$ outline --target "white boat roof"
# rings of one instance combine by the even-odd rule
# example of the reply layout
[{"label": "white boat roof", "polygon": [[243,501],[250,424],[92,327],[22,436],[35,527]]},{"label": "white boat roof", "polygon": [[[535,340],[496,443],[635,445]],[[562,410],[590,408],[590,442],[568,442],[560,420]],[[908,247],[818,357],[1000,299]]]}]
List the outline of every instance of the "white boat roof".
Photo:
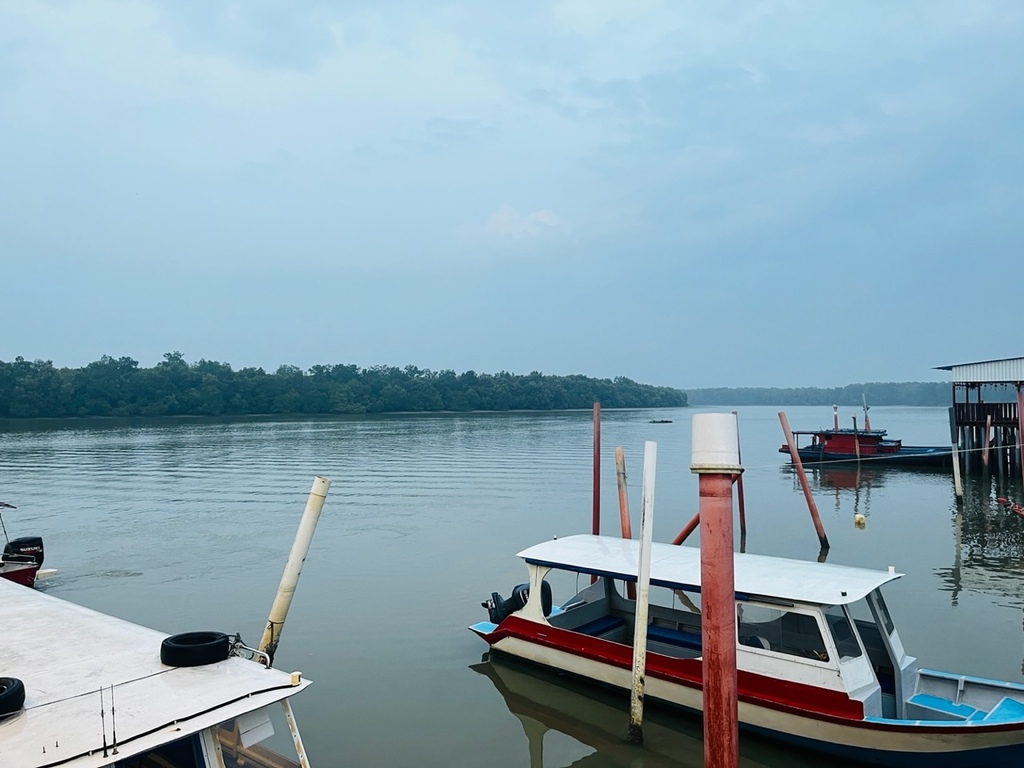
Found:
[{"label": "white boat roof", "polygon": [[[787,602],[832,605],[851,603],[862,598],[881,585],[901,577],[901,573],[751,554],[736,553],[734,557],[735,593],[755,597],[766,597]],[[598,575],[604,575],[636,581],[638,570],[639,541],[605,536],[575,535],[539,543],[517,554],[529,563]],[[661,543],[652,543],[650,575],[652,584],[668,587],[699,589],[701,581],[700,552],[699,548]]]},{"label": "white boat roof", "polygon": [[[0,720],[0,765],[21,768],[90,768],[110,765],[293,695],[310,683],[304,679],[292,686],[292,675],[237,656],[199,667],[169,667],[160,662],[160,646],[166,634],[88,609],[0,578],[0,677],[20,678],[26,689],[25,707],[21,712]],[[116,727],[118,754],[103,756],[103,738],[110,748]],[[111,712],[110,685],[114,686],[114,716]],[[106,718],[101,721],[100,689]]]}]

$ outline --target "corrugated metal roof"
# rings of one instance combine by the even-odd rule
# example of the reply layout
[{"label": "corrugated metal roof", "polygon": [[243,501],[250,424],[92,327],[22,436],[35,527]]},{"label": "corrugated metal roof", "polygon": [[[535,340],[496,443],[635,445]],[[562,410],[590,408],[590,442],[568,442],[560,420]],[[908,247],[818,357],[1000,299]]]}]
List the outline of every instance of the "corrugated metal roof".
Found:
[{"label": "corrugated metal roof", "polygon": [[[902,576],[894,571],[886,572],[854,567],[750,554],[735,554],[735,592],[798,602],[833,605],[849,603],[858,600],[879,586]],[[591,573],[612,574],[635,578],[638,571],[639,541],[606,536],[576,535],[544,542],[520,552],[518,556],[529,562]],[[663,586],[699,586],[701,581],[700,550],[692,547],[652,543],[650,576],[652,583]]]},{"label": "corrugated metal roof", "polygon": [[945,370],[951,372],[952,383],[1015,383],[1024,382],[1024,357],[1016,357],[936,367],[936,370]]}]

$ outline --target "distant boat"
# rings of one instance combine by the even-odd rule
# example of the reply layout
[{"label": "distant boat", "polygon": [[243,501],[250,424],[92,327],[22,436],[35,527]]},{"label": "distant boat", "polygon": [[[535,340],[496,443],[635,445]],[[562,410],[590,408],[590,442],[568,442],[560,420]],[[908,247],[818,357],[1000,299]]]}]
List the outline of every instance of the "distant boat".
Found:
[{"label": "distant boat", "polygon": [[653,419],[648,423],[656,424],[660,424],[673,423],[672,420],[668,419]]},{"label": "distant boat", "polygon": [[[939,446],[919,446],[903,445],[902,440],[889,438],[886,430],[871,429],[865,404],[865,428],[858,428],[855,417],[852,428],[838,428],[838,418],[834,415],[834,427],[814,430],[793,431],[797,452],[802,463],[850,462],[867,461],[876,464],[897,466],[942,468],[952,466],[952,449],[951,445]],[[790,455],[789,445],[784,442],[779,449],[780,453]]]}]

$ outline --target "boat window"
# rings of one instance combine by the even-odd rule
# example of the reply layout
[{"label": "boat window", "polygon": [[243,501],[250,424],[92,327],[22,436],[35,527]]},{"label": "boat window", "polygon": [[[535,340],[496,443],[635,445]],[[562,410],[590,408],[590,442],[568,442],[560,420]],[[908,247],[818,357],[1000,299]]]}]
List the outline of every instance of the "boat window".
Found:
[{"label": "boat window", "polygon": [[818,622],[814,616],[779,607],[742,602],[737,604],[737,623],[739,643],[743,645],[820,661],[828,661],[829,657],[823,640]]},{"label": "boat window", "polygon": [[886,633],[891,636],[895,630],[891,617],[888,611],[884,600],[880,591],[876,589],[869,596],[873,603],[880,617],[885,628]]},{"label": "boat window", "polygon": [[848,659],[861,657],[862,653],[861,647],[856,634],[842,606],[830,606],[825,609],[826,619],[836,645],[841,661]]}]

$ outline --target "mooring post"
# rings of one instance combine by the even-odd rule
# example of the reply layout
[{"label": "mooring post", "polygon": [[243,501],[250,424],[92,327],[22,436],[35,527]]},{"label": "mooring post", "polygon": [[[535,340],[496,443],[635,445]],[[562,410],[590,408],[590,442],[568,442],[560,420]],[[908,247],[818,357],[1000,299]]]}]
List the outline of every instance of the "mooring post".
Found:
[{"label": "mooring post", "polygon": [[639,744],[644,740],[642,729],[649,599],[650,587],[650,572],[657,446],[656,442],[646,441],[645,446],[642,487],[640,547],[638,561],[637,594],[635,610],[630,718],[628,736],[630,742]]},{"label": "mooring post", "polygon": [[[745,519],[745,506],[743,482],[743,477],[741,473],[736,479],[737,492],[738,512],[740,528],[740,550],[742,553],[745,549],[746,526]],[[732,411],[732,415],[736,418],[737,438],[737,453],[740,464],[742,464],[740,435],[739,430],[738,415],[737,411]]]},{"label": "mooring post", "polygon": [[676,537],[670,542],[674,545],[681,545],[688,537],[700,524],[700,514],[698,511],[691,519]]},{"label": "mooring post", "polygon": [[830,547],[823,528],[797,448],[795,440],[784,412],[779,412],[778,414],[790,452],[792,461],[797,470],[814,526],[818,536],[822,551],[827,551]]},{"label": "mooring post", "polygon": [[592,493],[593,497],[592,504],[592,532],[594,536],[600,534],[600,402],[595,402],[593,406],[593,478]]},{"label": "mooring post", "polygon": [[838,405],[833,404],[833,427],[835,431],[839,431],[839,426]]},{"label": "mooring post", "polygon": [[301,570],[310,546],[331,482],[328,478],[317,476],[314,480],[269,616],[265,630],[258,649],[267,654],[271,665],[278,645],[283,626],[301,574]]},{"label": "mooring post", "polygon": [[1024,391],[1018,383],[1016,392],[1018,427],[1017,436],[1018,452],[1022,476],[1024,478]]},{"label": "mooring post", "polygon": [[732,488],[734,476],[743,472],[739,459],[737,433],[734,414],[694,414],[692,425],[692,454],[691,471],[699,475],[699,506],[701,521],[701,614],[703,698],[704,765],[708,768],[736,768],[739,759],[736,648],[736,622],[732,506]]},{"label": "mooring post", "polygon": [[990,413],[986,418],[986,422],[983,442],[982,457],[982,461],[983,467],[987,470],[989,466],[990,435],[991,431],[991,426],[992,418]]},{"label": "mooring post", "polygon": [[[626,472],[625,468],[624,449],[620,446],[615,450],[616,462],[616,470],[620,518],[621,535],[625,539],[631,539],[632,535],[628,501]],[[626,583],[627,597],[633,601],[636,597],[636,586],[632,583]]]},{"label": "mooring post", "polygon": [[615,449],[616,471],[620,518],[621,536],[626,539],[631,539],[631,524],[629,512],[627,489],[627,482],[625,466],[624,449],[620,446]]}]

